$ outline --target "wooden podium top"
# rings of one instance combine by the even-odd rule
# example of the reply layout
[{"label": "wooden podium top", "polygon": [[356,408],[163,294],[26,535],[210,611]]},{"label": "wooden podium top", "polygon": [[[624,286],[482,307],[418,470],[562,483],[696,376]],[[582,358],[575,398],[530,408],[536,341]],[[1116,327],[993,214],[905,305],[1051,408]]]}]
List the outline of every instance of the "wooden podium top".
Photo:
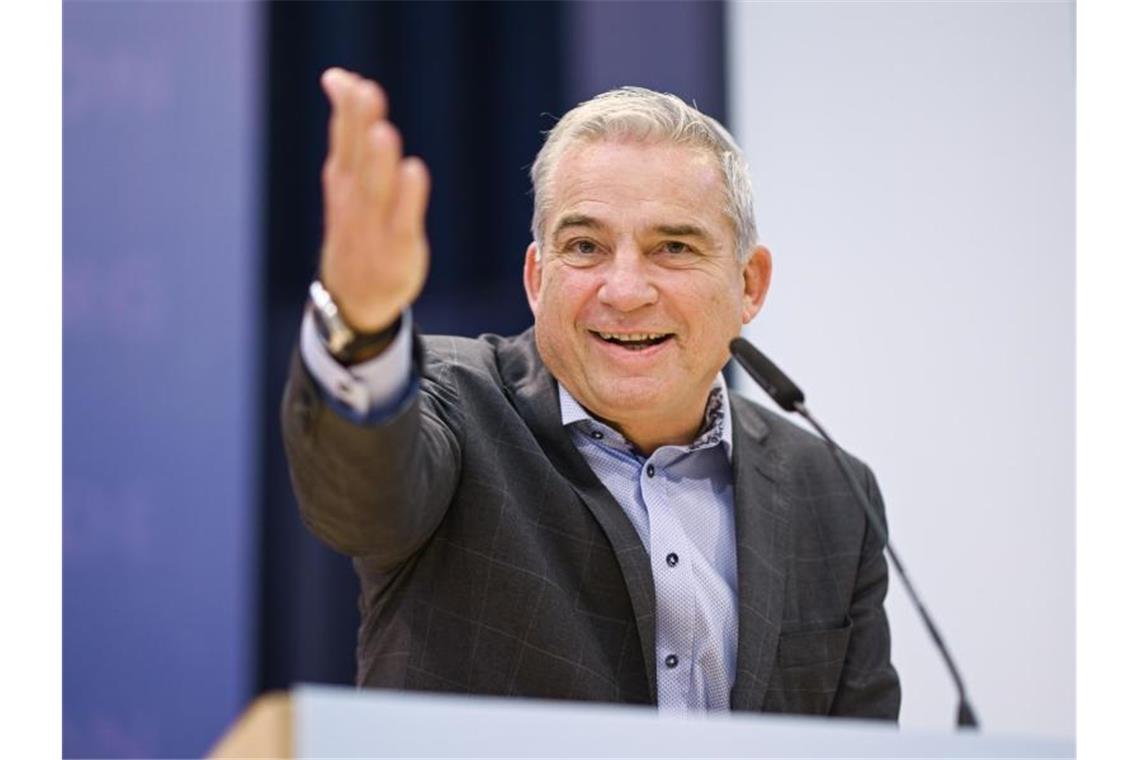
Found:
[{"label": "wooden podium top", "polygon": [[254,701],[224,735],[209,753],[208,758],[294,758],[293,735],[293,710],[292,697],[287,691],[268,692]]}]

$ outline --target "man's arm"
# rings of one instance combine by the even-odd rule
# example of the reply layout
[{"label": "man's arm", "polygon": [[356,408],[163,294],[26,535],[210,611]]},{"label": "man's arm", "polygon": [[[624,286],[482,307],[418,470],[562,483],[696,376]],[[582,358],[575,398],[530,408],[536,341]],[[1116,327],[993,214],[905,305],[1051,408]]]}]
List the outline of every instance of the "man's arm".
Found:
[{"label": "man's arm", "polygon": [[444,383],[424,377],[415,380],[397,409],[381,421],[360,423],[341,414],[323,400],[316,382],[295,354],[282,406],[283,432],[292,480],[303,520],[310,530],[332,548],[354,557],[366,558],[375,569],[391,568],[418,550],[442,520],[458,480],[461,443],[455,431],[464,429],[456,396]]},{"label": "man's arm", "polygon": [[441,520],[454,486],[460,449],[448,418],[456,413],[445,388],[428,387],[432,397],[420,399],[420,385],[434,386],[413,374],[409,307],[426,278],[428,249],[424,224],[428,191],[427,172],[420,160],[402,157],[399,133],[387,119],[386,97],[377,84],[341,69],[329,69],[320,81],[330,101],[329,152],[322,170],[325,223],[319,276],[343,318],[356,333],[380,332],[405,314],[401,331],[380,353],[339,362],[324,349],[309,314],[302,325],[300,355],[294,358],[282,408],[282,424],[290,468],[303,519],[313,532],[335,549],[354,556],[366,556],[381,567],[399,562],[417,549]]},{"label": "man's arm", "polygon": [[[897,721],[900,707],[901,695],[899,679],[890,659],[890,633],[884,605],[888,584],[888,567],[882,541],[868,523],[865,533],[861,557],[850,609],[852,628],[846,658],[831,713],[838,716],[879,718]],[[885,509],[880,491],[873,473],[861,464],[866,479],[868,499],[885,526]]]}]

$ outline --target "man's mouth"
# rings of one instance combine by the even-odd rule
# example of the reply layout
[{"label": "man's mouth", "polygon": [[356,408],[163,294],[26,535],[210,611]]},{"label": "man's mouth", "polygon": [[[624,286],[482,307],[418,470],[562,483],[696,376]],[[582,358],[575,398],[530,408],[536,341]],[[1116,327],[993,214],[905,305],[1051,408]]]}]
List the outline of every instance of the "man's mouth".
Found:
[{"label": "man's mouth", "polygon": [[640,351],[661,344],[673,337],[673,333],[651,333],[647,332],[637,333],[617,333],[594,331],[589,331],[596,337],[604,341],[621,347],[631,351]]}]

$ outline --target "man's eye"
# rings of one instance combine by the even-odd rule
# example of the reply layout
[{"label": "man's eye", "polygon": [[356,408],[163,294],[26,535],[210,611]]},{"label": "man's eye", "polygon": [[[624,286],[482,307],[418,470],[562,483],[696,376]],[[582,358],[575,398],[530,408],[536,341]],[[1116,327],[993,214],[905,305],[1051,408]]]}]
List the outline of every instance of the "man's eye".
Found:
[{"label": "man's eye", "polygon": [[692,252],[690,245],[677,241],[667,241],[661,248],[666,252],[672,254],[680,254]]},{"label": "man's eye", "polygon": [[576,240],[571,243],[569,247],[570,252],[578,254],[594,254],[597,250],[597,246],[592,242],[588,240]]}]

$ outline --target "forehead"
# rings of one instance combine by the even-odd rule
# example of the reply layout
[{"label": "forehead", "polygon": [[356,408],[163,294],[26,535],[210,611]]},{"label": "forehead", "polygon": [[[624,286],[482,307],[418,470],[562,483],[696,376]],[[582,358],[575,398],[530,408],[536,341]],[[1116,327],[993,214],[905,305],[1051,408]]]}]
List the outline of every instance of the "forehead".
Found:
[{"label": "forehead", "polygon": [[660,141],[605,140],[576,143],[567,148],[557,162],[551,174],[548,221],[552,230],[560,217],[572,214],[585,214],[610,224],[652,224],[692,222],[730,234],[731,224],[725,212],[726,193],[720,167],[714,156],[706,149]]}]

